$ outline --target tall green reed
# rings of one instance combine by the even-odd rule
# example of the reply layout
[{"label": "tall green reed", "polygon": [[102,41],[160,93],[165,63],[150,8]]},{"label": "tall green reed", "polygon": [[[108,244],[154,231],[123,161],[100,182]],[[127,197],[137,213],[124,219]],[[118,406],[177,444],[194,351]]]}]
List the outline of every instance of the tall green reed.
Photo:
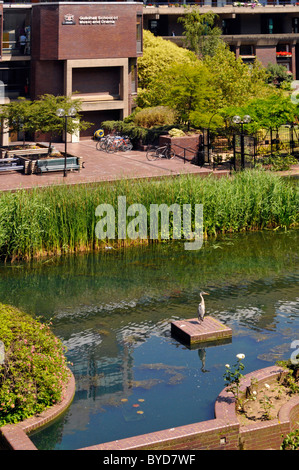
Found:
[{"label": "tall green reed", "polygon": [[[2,193],[0,197],[0,257],[10,259],[36,257],[49,254],[56,254],[97,249],[108,242],[96,239],[95,228],[98,219],[95,215],[96,207],[102,203],[111,204],[115,209],[117,221],[117,208],[118,196],[126,196],[127,207],[134,203],[144,204],[149,218],[151,204],[180,204],[190,204],[194,215],[195,204],[203,204],[204,232],[206,236],[215,235],[222,232],[235,232],[268,228],[273,229],[279,227],[285,228],[298,226],[298,185],[272,173],[253,171],[245,171],[229,177],[217,178],[212,176],[204,178],[192,175],[154,180],[123,180],[118,182],[89,185],[67,185]],[[118,235],[116,223],[116,241]]]}]

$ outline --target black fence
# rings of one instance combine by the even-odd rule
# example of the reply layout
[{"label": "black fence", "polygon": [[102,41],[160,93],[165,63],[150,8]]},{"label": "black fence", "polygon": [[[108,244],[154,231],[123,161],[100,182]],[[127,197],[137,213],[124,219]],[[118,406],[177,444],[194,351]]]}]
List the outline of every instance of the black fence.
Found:
[{"label": "black fence", "polygon": [[291,156],[299,160],[299,130],[298,126],[286,125],[276,129],[266,129],[253,135],[246,133],[246,131],[242,132],[234,127],[214,130],[203,129],[202,142],[199,153],[198,160],[198,165],[213,165],[211,166],[225,165],[235,170],[254,167],[257,163],[262,165],[267,163],[270,159],[281,158]]}]

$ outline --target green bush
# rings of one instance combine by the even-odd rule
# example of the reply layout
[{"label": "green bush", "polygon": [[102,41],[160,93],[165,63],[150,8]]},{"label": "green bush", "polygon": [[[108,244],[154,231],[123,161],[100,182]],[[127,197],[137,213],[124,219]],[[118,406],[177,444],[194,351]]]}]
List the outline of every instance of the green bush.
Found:
[{"label": "green bush", "polygon": [[180,129],[174,128],[173,128],[169,130],[168,134],[172,137],[181,137],[185,135],[186,135],[184,131]]},{"label": "green bush", "polygon": [[163,106],[156,106],[158,107],[145,108],[135,114],[134,121],[135,125],[140,126],[146,128],[151,128],[155,126],[173,125],[176,120],[176,113],[171,109],[167,107]]},{"label": "green bush", "polygon": [[39,322],[20,310],[0,303],[0,337],[5,347],[5,361],[0,367],[0,426],[10,423],[16,423],[34,415],[62,400],[64,386],[69,378],[69,372],[64,354],[64,349],[61,343],[53,334],[48,326]]}]

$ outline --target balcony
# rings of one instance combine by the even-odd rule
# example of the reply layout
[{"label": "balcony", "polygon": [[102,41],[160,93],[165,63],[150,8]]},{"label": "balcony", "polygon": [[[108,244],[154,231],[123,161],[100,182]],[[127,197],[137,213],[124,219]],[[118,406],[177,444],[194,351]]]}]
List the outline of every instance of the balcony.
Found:
[{"label": "balcony", "polygon": [[203,12],[217,10],[217,13],[245,13],[251,14],[256,12],[265,13],[265,12],[269,13],[276,12],[274,13],[299,12],[299,2],[291,1],[274,1],[268,4],[267,1],[263,0],[256,2],[252,1],[246,2],[235,2],[231,1],[227,2],[224,0],[204,0],[208,3],[203,2],[188,2],[180,1],[172,3],[166,2],[149,2],[143,7],[143,15],[162,14],[175,14],[180,15],[188,11],[188,6],[198,6]]}]

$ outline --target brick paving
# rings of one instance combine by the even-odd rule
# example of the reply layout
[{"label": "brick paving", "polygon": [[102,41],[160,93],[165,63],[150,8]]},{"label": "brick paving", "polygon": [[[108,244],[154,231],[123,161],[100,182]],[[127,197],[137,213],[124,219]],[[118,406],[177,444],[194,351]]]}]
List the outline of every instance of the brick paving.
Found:
[{"label": "brick paving", "polygon": [[[211,169],[200,167],[189,162],[184,163],[182,159],[176,158],[169,160],[164,159],[152,162],[149,162],[146,158],[146,152],[142,151],[118,152],[115,154],[109,154],[104,151],[100,151],[96,150],[96,143],[92,140],[84,140],[78,143],[68,143],[67,148],[68,154],[73,156],[82,157],[84,164],[84,168],[79,172],[76,171],[67,173],[67,177],[63,177],[63,172],[55,172],[47,174],[39,174],[27,175],[16,172],[4,173],[0,174],[0,191],[21,189],[52,185],[55,184],[67,184],[90,183],[106,181],[112,181],[124,178],[145,178],[171,176],[183,174],[197,174],[201,176],[205,176],[213,172]],[[64,152],[64,143],[55,143],[54,148],[60,151]],[[226,170],[215,170],[214,173],[221,175],[229,173]]]}]

